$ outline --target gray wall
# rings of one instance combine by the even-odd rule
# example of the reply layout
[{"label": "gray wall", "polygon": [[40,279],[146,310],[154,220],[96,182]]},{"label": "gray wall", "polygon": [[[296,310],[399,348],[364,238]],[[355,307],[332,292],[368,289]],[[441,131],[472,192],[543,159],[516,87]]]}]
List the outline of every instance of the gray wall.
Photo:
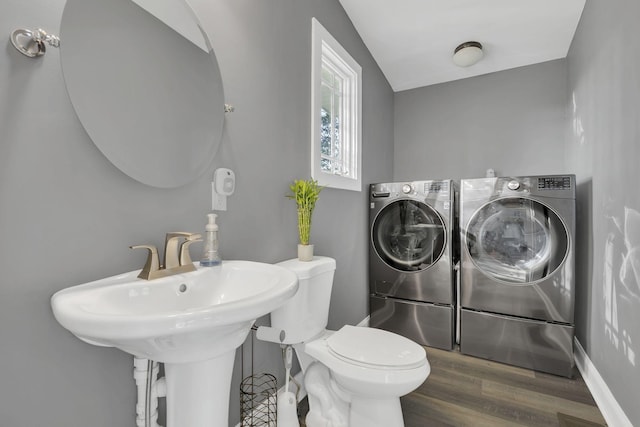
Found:
[{"label": "gray wall", "polygon": [[577,250],[577,280],[581,287],[577,302],[578,339],[633,425],[640,425],[640,407],[637,400],[640,395],[640,192],[637,187],[640,156],[640,53],[638,49],[640,4],[633,0],[616,0],[605,2],[588,0],[568,57],[570,130],[567,146],[567,164],[578,177],[578,235],[590,237]]},{"label": "gray wall", "polygon": [[[141,267],[145,254],[131,252],[126,246],[141,243],[162,244],[164,232],[175,230],[202,231],[210,204],[210,183],[213,170],[221,165],[235,170],[237,178],[236,194],[228,200],[229,210],[219,216],[223,257],[272,262],[294,257],[297,237],[293,202],[284,198],[291,180],[309,176],[310,52],[310,18],[315,15],[363,67],[364,127],[363,182],[383,181],[392,179],[393,93],[336,0],[292,0],[213,2],[193,2],[211,35],[221,69],[227,101],[236,107],[236,112],[227,116],[224,138],[218,155],[208,172],[197,181],[175,190],[159,190],[137,183],[114,168],[93,145],[76,118],[65,91],[57,50],[51,48],[45,57],[34,60],[21,55],[9,44],[8,35],[17,26],[40,27],[58,34],[64,0],[3,1],[0,11],[0,34],[7,36],[0,67],[0,234],[2,238],[0,296],[0,424],[12,427],[90,427],[134,425],[135,386],[132,377],[132,358],[119,350],[96,347],[83,343],[61,328],[50,313],[49,296],[62,288]],[[366,193],[325,189],[316,209],[312,239],[319,254],[336,257],[338,264],[330,315],[330,327],[357,323],[367,315],[366,248]],[[256,369],[281,372],[280,349],[273,344],[256,344]],[[238,385],[241,368],[236,364],[232,394],[231,423],[238,422]]]},{"label": "gray wall", "polygon": [[488,168],[493,168],[499,176],[510,176],[561,173],[565,172],[562,145],[564,139],[566,123],[566,61],[558,60],[496,73],[395,93],[394,180],[432,179],[436,178],[451,179],[482,177]]}]

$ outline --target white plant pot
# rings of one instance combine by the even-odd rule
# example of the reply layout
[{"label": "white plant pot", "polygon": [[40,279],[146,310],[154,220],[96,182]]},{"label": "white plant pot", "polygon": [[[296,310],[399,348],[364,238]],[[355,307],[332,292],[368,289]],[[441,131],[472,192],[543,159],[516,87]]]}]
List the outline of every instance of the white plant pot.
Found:
[{"label": "white plant pot", "polygon": [[313,255],[314,245],[308,245],[298,244],[298,259],[301,261],[310,261],[313,259]]}]

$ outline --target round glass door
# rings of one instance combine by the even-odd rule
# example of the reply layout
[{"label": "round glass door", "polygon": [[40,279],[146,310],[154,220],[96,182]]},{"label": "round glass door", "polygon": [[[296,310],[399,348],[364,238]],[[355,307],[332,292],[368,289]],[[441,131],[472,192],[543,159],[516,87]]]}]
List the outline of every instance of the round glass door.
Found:
[{"label": "round glass door", "polygon": [[537,201],[521,198],[506,198],[490,202],[477,211],[470,220],[466,233],[466,246],[475,265],[486,274],[497,280],[517,284],[533,282],[543,279],[551,274],[562,264],[568,250],[568,234],[562,222],[556,213],[547,206]]},{"label": "round glass door", "polygon": [[435,263],[444,253],[446,238],[444,223],[439,214],[429,206],[416,200],[398,200],[388,205],[381,210],[375,220],[372,229],[372,241],[376,252],[381,259],[390,266],[401,271],[418,271],[426,269]]}]

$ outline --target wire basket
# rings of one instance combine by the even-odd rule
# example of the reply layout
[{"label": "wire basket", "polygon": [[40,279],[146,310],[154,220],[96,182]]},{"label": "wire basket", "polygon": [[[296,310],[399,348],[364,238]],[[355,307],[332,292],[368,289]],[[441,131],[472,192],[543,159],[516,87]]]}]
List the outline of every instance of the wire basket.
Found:
[{"label": "wire basket", "polygon": [[275,376],[267,373],[247,376],[241,383],[240,387],[241,407],[241,427],[276,427],[277,417],[277,381]]}]

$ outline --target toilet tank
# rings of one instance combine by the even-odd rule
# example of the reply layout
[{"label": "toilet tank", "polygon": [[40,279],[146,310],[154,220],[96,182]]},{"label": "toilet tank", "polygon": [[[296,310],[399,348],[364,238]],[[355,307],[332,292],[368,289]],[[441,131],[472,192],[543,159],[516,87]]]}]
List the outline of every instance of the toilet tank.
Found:
[{"label": "toilet tank", "polygon": [[300,261],[296,258],[276,264],[298,274],[298,291],[287,303],[271,313],[271,327],[285,331],[285,336],[283,344],[295,344],[305,342],[322,332],[327,326],[332,286],[336,263],[332,258],[315,256],[312,261]]}]

